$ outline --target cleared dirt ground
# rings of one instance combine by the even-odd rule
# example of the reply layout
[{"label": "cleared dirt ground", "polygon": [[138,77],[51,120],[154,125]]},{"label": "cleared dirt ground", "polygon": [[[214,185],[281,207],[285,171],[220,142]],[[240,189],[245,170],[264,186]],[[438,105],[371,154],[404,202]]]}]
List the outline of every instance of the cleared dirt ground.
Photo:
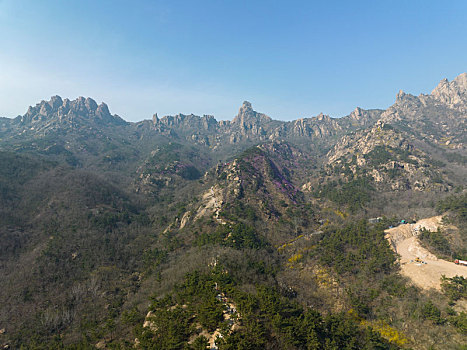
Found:
[{"label": "cleared dirt ground", "polygon": [[[441,276],[452,277],[456,275],[467,277],[467,267],[458,265],[448,261],[437,258],[427,250],[421,246],[417,236],[421,227],[434,232],[438,227],[443,228],[442,222],[442,215],[429,218],[423,219],[413,224],[407,224],[385,230],[386,236],[392,247],[400,256],[401,274],[411,279],[416,286],[425,289],[440,289],[440,282]],[[415,262],[416,258],[422,259],[423,263]]]}]

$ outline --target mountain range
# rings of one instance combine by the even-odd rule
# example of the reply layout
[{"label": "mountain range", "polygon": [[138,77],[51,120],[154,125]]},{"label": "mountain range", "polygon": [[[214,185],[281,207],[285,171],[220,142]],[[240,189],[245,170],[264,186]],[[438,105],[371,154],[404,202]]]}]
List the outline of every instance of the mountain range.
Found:
[{"label": "mountain range", "polygon": [[[467,258],[467,230],[465,210],[467,163],[467,73],[463,73],[450,82],[444,78],[430,94],[415,96],[399,91],[394,104],[385,110],[357,108],[348,115],[339,119],[324,115],[282,122],[254,110],[250,102],[245,101],[232,121],[218,121],[211,115],[154,116],[151,120],[129,122],[110,112],[108,105],[83,97],[71,100],[57,96],[30,107],[24,115],[13,118],[0,118],[0,281],[1,285],[0,344],[14,348],[123,348],[204,349],[215,332],[222,335],[215,345],[220,349],[383,349],[414,348],[461,349],[466,327],[465,295],[455,300],[439,291],[422,291],[400,276],[397,257],[385,239],[383,230],[402,220],[416,220],[440,212],[458,228],[437,238],[434,249],[442,245],[445,252]],[[367,222],[378,216],[377,224]]]}]

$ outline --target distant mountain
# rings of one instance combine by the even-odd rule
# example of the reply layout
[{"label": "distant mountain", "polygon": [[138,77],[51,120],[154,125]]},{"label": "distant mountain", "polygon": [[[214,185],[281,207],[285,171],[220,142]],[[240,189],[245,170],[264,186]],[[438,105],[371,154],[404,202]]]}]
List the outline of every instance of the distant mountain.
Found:
[{"label": "distant mountain", "polygon": [[[378,120],[406,127],[430,137],[429,131],[436,131],[442,137],[449,138],[454,145],[449,148],[464,147],[466,122],[462,116],[467,107],[467,74],[463,73],[452,81],[442,80],[430,95],[413,96],[400,91],[397,96],[395,104],[385,110],[366,110],[358,108],[344,118],[331,118],[323,114],[312,118],[305,118],[287,122],[275,120],[264,114],[253,110],[251,103],[245,101],[233,121],[218,121],[212,116],[178,115],[159,118],[156,113],[151,121],[128,123],[116,115],[111,115],[105,103],[98,105],[93,99],[81,97],[72,101],[55,96],[49,101],[42,101],[35,106],[29,108],[25,114],[12,120],[1,118],[0,124],[3,134],[8,130],[12,133],[26,135],[44,135],[55,130],[78,132],[90,127],[99,128],[125,126],[140,133],[148,129],[154,133],[212,148],[221,147],[224,143],[237,144],[244,142],[259,142],[281,138],[298,142],[306,140],[313,141],[340,135],[357,129],[372,126]],[[442,141],[433,137],[434,143]]]},{"label": "distant mountain", "polygon": [[28,111],[22,116],[15,118],[13,122],[23,132],[27,132],[28,128],[36,133],[47,132],[59,129],[64,130],[68,129],[75,130],[92,125],[102,127],[112,125],[125,125],[126,123],[123,119],[115,115],[110,114],[108,107],[105,103],[98,105],[93,99],[89,98],[80,97],[75,100],[62,99],[60,96],[53,96],[50,101],[42,101],[33,107],[29,107]]},{"label": "distant mountain", "polygon": [[[217,121],[211,116],[200,117],[192,115],[185,115],[167,116],[160,119],[156,115],[153,119],[153,124],[149,127],[162,134],[189,141],[215,149],[222,148],[226,145],[251,144],[269,140],[282,139],[294,140],[298,142],[322,141],[326,137],[337,135],[346,129],[352,130],[356,128],[371,125],[382,112],[378,110],[366,111],[358,108],[347,117],[337,119],[321,114],[317,117],[300,119],[295,121],[285,122],[272,119],[266,115],[253,110],[251,103],[245,101],[241,107],[236,117],[231,121]],[[146,122],[138,123],[139,128],[148,127]]]}]

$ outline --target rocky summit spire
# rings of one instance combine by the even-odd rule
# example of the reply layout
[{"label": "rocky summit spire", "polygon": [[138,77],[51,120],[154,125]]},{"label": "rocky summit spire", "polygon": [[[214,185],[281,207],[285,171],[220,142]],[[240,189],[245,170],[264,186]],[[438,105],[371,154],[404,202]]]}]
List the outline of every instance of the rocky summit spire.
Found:
[{"label": "rocky summit spire", "polygon": [[396,101],[402,101],[403,99],[406,95],[406,94],[403,90],[399,90],[399,91],[396,96]]},{"label": "rocky summit spire", "polygon": [[232,123],[236,124],[247,125],[255,124],[259,122],[260,123],[271,121],[271,118],[262,113],[258,113],[254,111],[250,102],[244,101],[242,105],[239,110],[238,115],[233,119]]},{"label": "rocky summit spire", "polygon": [[254,114],[251,103],[247,101],[244,101],[241,107],[240,107],[238,115],[241,116],[239,115],[245,116],[249,116]]}]

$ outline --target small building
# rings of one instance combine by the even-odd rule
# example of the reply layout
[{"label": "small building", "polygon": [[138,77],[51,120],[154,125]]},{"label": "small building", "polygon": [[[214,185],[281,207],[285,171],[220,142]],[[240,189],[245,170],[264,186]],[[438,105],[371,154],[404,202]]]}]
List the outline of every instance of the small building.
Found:
[{"label": "small building", "polygon": [[372,218],[368,219],[368,221],[369,223],[374,224],[380,222],[382,219],[382,217],[378,217],[376,218]]}]

